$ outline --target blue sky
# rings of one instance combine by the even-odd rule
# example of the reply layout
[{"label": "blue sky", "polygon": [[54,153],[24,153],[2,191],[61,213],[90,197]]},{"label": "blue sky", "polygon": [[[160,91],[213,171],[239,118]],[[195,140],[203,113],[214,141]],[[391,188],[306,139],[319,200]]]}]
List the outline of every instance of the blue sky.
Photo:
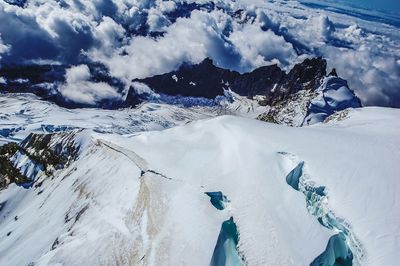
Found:
[{"label": "blue sky", "polygon": [[340,2],[345,2],[359,6],[369,8],[369,9],[384,10],[400,13],[400,0],[343,0]]}]

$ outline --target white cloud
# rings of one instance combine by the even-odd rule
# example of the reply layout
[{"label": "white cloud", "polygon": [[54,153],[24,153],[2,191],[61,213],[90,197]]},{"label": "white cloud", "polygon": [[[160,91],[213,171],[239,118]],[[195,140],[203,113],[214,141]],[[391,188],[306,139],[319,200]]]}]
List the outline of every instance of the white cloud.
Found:
[{"label": "white cloud", "polygon": [[132,85],[133,88],[138,95],[147,94],[157,97],[159,97],[159,95],[154,92],[149,86],[143,83],[137,82],[133,82]]},{"label": "white cloud", "polygon": [[309,51],[309,56],[322,56],[328,60],[328,66],[337,69],[339,75],[348,80],[350,86],[361,99],[364,105],[400,106],[400,65],[398,61],[400,57],[400,31],[395,27],[377,21],[365,20],[331,11],[319,9],[310,9],[291,1],[290,4],[280,5],[276,3],[260,3],[260,10],[257,10],[258,21],[281,35],[294,46],[298,44],[306,46]]},{"label": "white cloud", "polygon": [[151,8],[148,13],[147,23],[149,27],[150,31],[158,31],[160,32],[164,30],[170,23],[170,21],[165,17],[160,9],[156,8]]},{"label": "white cloud", "polygon": [[330,20],[328,16],[324,15],[320,15],[316,16],[311,16],[302,24],[297,25],[299,30],[298,35],[309,44],[316,42],[320,42],[324,43],[329,42],[332,38],[335,31],[335,28],[333,24]]},{"label": "white cloud", "polygon": [[78,65],[67,69],[66,74],[66,84],[60,86],[59,90],[62,96],[67,100],[75,103],[91,105],[95,105],[100,102],[106,100],[114,101],[116,100],[120,100],[121,96],[113,87],[104,82],[94,82],[90,81],[91,76],[89,69],[87,65]]},{"label": "white cloud", "polygon": [[[222,12],[214,12],[210,14],[203,12],[194,11],[190,18],[178,19],[177,22],[168,27],[164,37],[157,39],[140,36],[132,39],[129,44],[119,50],[111,57],[102,57],[98,54],[99,59],[109,67],[112,74],[128,81],[134,78],[143,78],[152,75],[166,72],[176,68],[184,61],[197,63],[209,56],[219,59],[223,56],[222,54],[226,48],[221,35],[221,30],[218,26],[216,21],[215,16],[220,16],[227,18]],[[126,53],[120,55],[121,50]]]},{"label": "white cloud", "polygon": [[[399,106],[400,104],[400,95],[399,91],[400,87],[400,65],[392,56],[380,54],[375,54],[369,49],[373,48],[369,46],[367,50],[362,47],[357,50],[330,48],[326,49],[326,54],[330,59],[329,63],[337,68],[340,75],[349,81],[349,85],[356,90],[357,95],[361,98],[363,104],[368,105]],[[340,54],[340,57],[335,55]]]},{"label": "white cloud", "polygon": [[[72,0],[56,1],[28,0],[25,9],[0,1],[0,59],[3,64],[10,63],[56,62],[71,65],[84,63],[82,55],[86,55],[89,60],[103,62],[110,70],[112,75],[121,79],[129,86],[130,80],[167,72],[177,68],[183,61],[197,63],[208,57],[212,58],[215,63],[222,67],[244,72],[263,65],[277,63],[287,69],[305,56],[322,56],[328,59],[329,66],[337,68],[340,75],[349,80],[350,85],[361,98],[364,104],[372,104],[400,106],[400,77],[399,70],[400,50],[400,32],[398,28],[376,21],[365,20],[329,10],[307,8],[295,1],[275,2],[257,0],[242,0],[227,2],[217,2],[233,11],[240,9],[245,10],[240,17],[233,19],[226,11],[214,9],[210,12],[196,10],[187,18],[178,18],[174,24],[170,24],[166,14],[177,9],[183,1],[141,0]],[[165,31],[165,36],[156,38],[128,35],[145,24],[153,31]],[[206,1],[183,0],[189,3],[205,3]],[[307,53],[297,56],[294,50]],[[271,30],[262,31],[260,27]]]},{"label": "white cloud", "polygon": [[0,34],[0,61],[1,63],[2,54],[9,52],[10,48],[10,46],[3,43],[1,36]]},{"label": "white cloud", "polygon": [[258,25],[250,24],[245,24],[241,30],[237,30],[232,33],[229,38],[241,56],[242,57],[241,64],[250,68],[259,67],[264,65],[276,63],[284,67],[289,65],[297,58],[292,45],[285,41],[283,37],[277,35],[270,30],[266,31],[262,31]]},{"label": "white cloud", "polygon": [[172,12],[172,11],[176,10],[177,6],[175,2],[173,1],[159,1],[158,4],[160,10],[164,13],[168,12]]},{"label": "white cloud", "polygon": [[202,11],[193,11],[189,18],[181,18],[167,28],[164,36],[156,39],[148,37],[135,37],[128,44],[117,51],[111,57],[102,55],[100,50],[91,51],[93,55],[108,66],[112,74],[127,81],[136,78],[142,78],[167,72],[175,69],[183,62],[198,63],[207,57],[212,58],[217,65],[242,72],[251,70],[262,65],[277,63],[286,66],[296,57],[292,45],[279,36],[275,35],[272,31],[263,32],[258,25],[242,25],[236,22],[229,16],[221,11],[213,11],[209,13]]},{"label": "white cloud", "polygon": [[108,54],[112,54],[119,46],[119,39],[123,38],[125,34],[124,28],[119,24],[115,22],[112,18],[108,17],[103,17],[101,22],[94,28],[94,34],[95,38],[99,44],[100,48],[96,48],[102,50],[103,53]]}]

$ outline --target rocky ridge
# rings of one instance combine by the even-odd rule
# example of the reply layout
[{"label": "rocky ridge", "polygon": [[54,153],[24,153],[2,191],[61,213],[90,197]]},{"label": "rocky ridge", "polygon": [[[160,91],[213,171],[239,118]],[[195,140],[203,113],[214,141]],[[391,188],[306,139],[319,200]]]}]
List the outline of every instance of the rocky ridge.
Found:
[{"label": "rocky ridge", "polygon": [[48,134],[36,134],[32,133],[24,140],[20,143],[10,142],[0,147],[0,190],[5,188],[12,183],[25,187],[29,187],[33,185],[38,176],[43,174],[49,177],[57,170],[64,168],[77,157],[79,147],[75,141],[76,135],[80,130],[72,130],[67,132]]}]

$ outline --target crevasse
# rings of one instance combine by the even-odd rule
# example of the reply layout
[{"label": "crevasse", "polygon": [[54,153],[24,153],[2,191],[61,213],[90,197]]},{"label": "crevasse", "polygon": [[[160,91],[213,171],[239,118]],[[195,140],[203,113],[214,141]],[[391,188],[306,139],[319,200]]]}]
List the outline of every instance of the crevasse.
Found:
[{"label": "crevasse", "polygon": [[[245,265],[244,260],[240,254],[238,249],[239,237],[239,233],[235,222],[232,216],[229,219],[223,222],[221,228],[213,254],[211,259],[210,266],[240,266]],[[205,194],[209,196],[211,204],[218,210],[225,210],[226,205],[229,201],[225,195],[219,191],[217,192],[206,192]]]},{"label": "crevasse", "polygon": [[360,242],[351,231],[350,225],[345,222],[342,218],[336,217],[334,213],[329,209],[328,202],[328,198],[324,186],[319,186],[312,181],[304,172],[304,167],[305,164],[302,160],[286,177],[286,183],[296,190],[303,193],[306,199],[307,208],[310,213],[317,218],[320,224],[338,233],[331,237],[324,252],[315,259],[310,265],[314,266],[315,265],[360,265],[364,253]]}]

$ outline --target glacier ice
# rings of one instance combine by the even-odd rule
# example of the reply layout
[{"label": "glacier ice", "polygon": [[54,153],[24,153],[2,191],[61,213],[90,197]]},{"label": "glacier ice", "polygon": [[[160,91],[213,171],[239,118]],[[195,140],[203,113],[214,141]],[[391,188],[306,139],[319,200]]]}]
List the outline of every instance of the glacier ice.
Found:
[{"label": "glacier ice", "polygon": [[[0,192],[0,202],[5,202],[0,219],[0,265],[26,265],[32,261],[37,265],[51,265],[59,263],[70,265],[84,264],[88,265],[111,264],[117,260],[122,264],[177,265],[206,265],[211,263],[223,222],[233,217],[239,236],[239,246],[235,246],[235,234],[221,244],[225,265],[242,255],[248,265],[308,265],[314,261],[329,263],[330,256],[350,258],[341,244],[346,243],[353,256],[353,265],[360,254],[364,254],[362,265],[395,265],[398,252],[398,194],[399,188],[397,163],[400,155],[392,146],[398,147],[399,111],[379,108],[349,109],[348,119],[302,128],[290,128],[243,118],[227,116],[195,122],[168,130],[129,134],[101,134],[87,130],[76,133],[81,147],[76,161],[55,173],[54,179],[41,176],[39,180],[41,186],[25,190],[13,184]],[[219,212],[212,206],[204,191],[222,191],[230,200],[229,206]],[[96,128],[118,117],[114,115],[103,121],[104,114],[96,110],[90,110],[101,117],[87,116],[87,128],[97,123]],[[305,164],[297,170],[303,174],[293,174],[292,183],[301,193],[296,192],[284,179],[303,159]],[[289,151],[302,160],[280,161],[279,151]],[[90,206],[69,231],[76,216],[89,202]],[[363,253],[359,252],[352,239],[354,235],[361,241]],[[340,233],[346,240],[339,243],[331,237]],[[74,219],[66,224],[64,216],[68,213]],[[154,174],[149,169],[173,179],[166,179]],[[56,113],[64,125],[67,117]],[[51,249],[57,238],[59,243],[55,249]],[[33,122],[43,124],[52,124],[52,121]],[[374,190],[373,198],[369,192],[372,186]],[[129,120],[117,119],[123,124]],[[71,117],[77,114],[71,110]],[[141,178],[142,171],[147,173]]]},{"label": "glacier ice", "polygon": [[300,162],[286,177],[286,181],[290,186],[296,190],[299,190],[299,185],[301,175],[302,177],[303,172],[303,168],[304,162]]},{"label": "glacier ice", "polygon": [[349,266],[353,265],[353,255],[346,241],[346,237],[342,232],[331,237],[326,248],[324,252],[315,259],[309,266]]},{"label": "glacier ice", "polygon": [[235,223],[232,216],[230,219],[223,222],[220,233],[218,237],[217,243],[215,247],[211,261],[210,266],[237,266],[244,265],[243,259],[240,255],[237,247],[239,242],[239,234]]},{"label": "glacier ice", "polygon": [[210,201],[214,207],[218,209],[218,210],[222,210],[225,209],[225,205],[228,201],[227,197],[220,191],[216,192],[206,192],[204,193],[210,197]]},{"label": "glacier ice", "polygon": [[303,193],[306,199],[307,208],[310,213],[317,218],[318,222],[323,226],[339,233],[331,237],[328,243],[326,250],[311,263],[311,266],[320,265],[326,266],[341,265],[359,265],[364,256],[364,252],[360,242],[351,231],[350,225],[348,224],[342,219],[338,217],[329,209],[328,203],[328,199],[325,186],[319,186],[309,179],[307,175],[304,172],[304,161],[301,161],[286,177],[286,183],[296,190]]},{"label": "glacier ice", "polygon": [[303,125],[311,125],[317,123],[322,122],[328,117],[334,113],[348,108],[357,108],[361,107],[361,103],[352,90],[350,90],[346,81],[340,78],[333,76],[325,78],[321,87],[315,90],[320,94],[312,100],[309,106],[307,115],[304,120]]},{"label": "glacier ice", "polygon": [[[238,247],[239,241],[239,234],[236,223],[234,221],[232,216],[229,219],[223,222],[221,228],[214,251],[211,259],[210,266],[236,266],[245,265],[243,259],[239,253]],[[205,192],[205,194],[209,196],[211,204],[218,210],[225,210],[225,204],[229,202],[226,196],[220,191],[216,192]]]}]

